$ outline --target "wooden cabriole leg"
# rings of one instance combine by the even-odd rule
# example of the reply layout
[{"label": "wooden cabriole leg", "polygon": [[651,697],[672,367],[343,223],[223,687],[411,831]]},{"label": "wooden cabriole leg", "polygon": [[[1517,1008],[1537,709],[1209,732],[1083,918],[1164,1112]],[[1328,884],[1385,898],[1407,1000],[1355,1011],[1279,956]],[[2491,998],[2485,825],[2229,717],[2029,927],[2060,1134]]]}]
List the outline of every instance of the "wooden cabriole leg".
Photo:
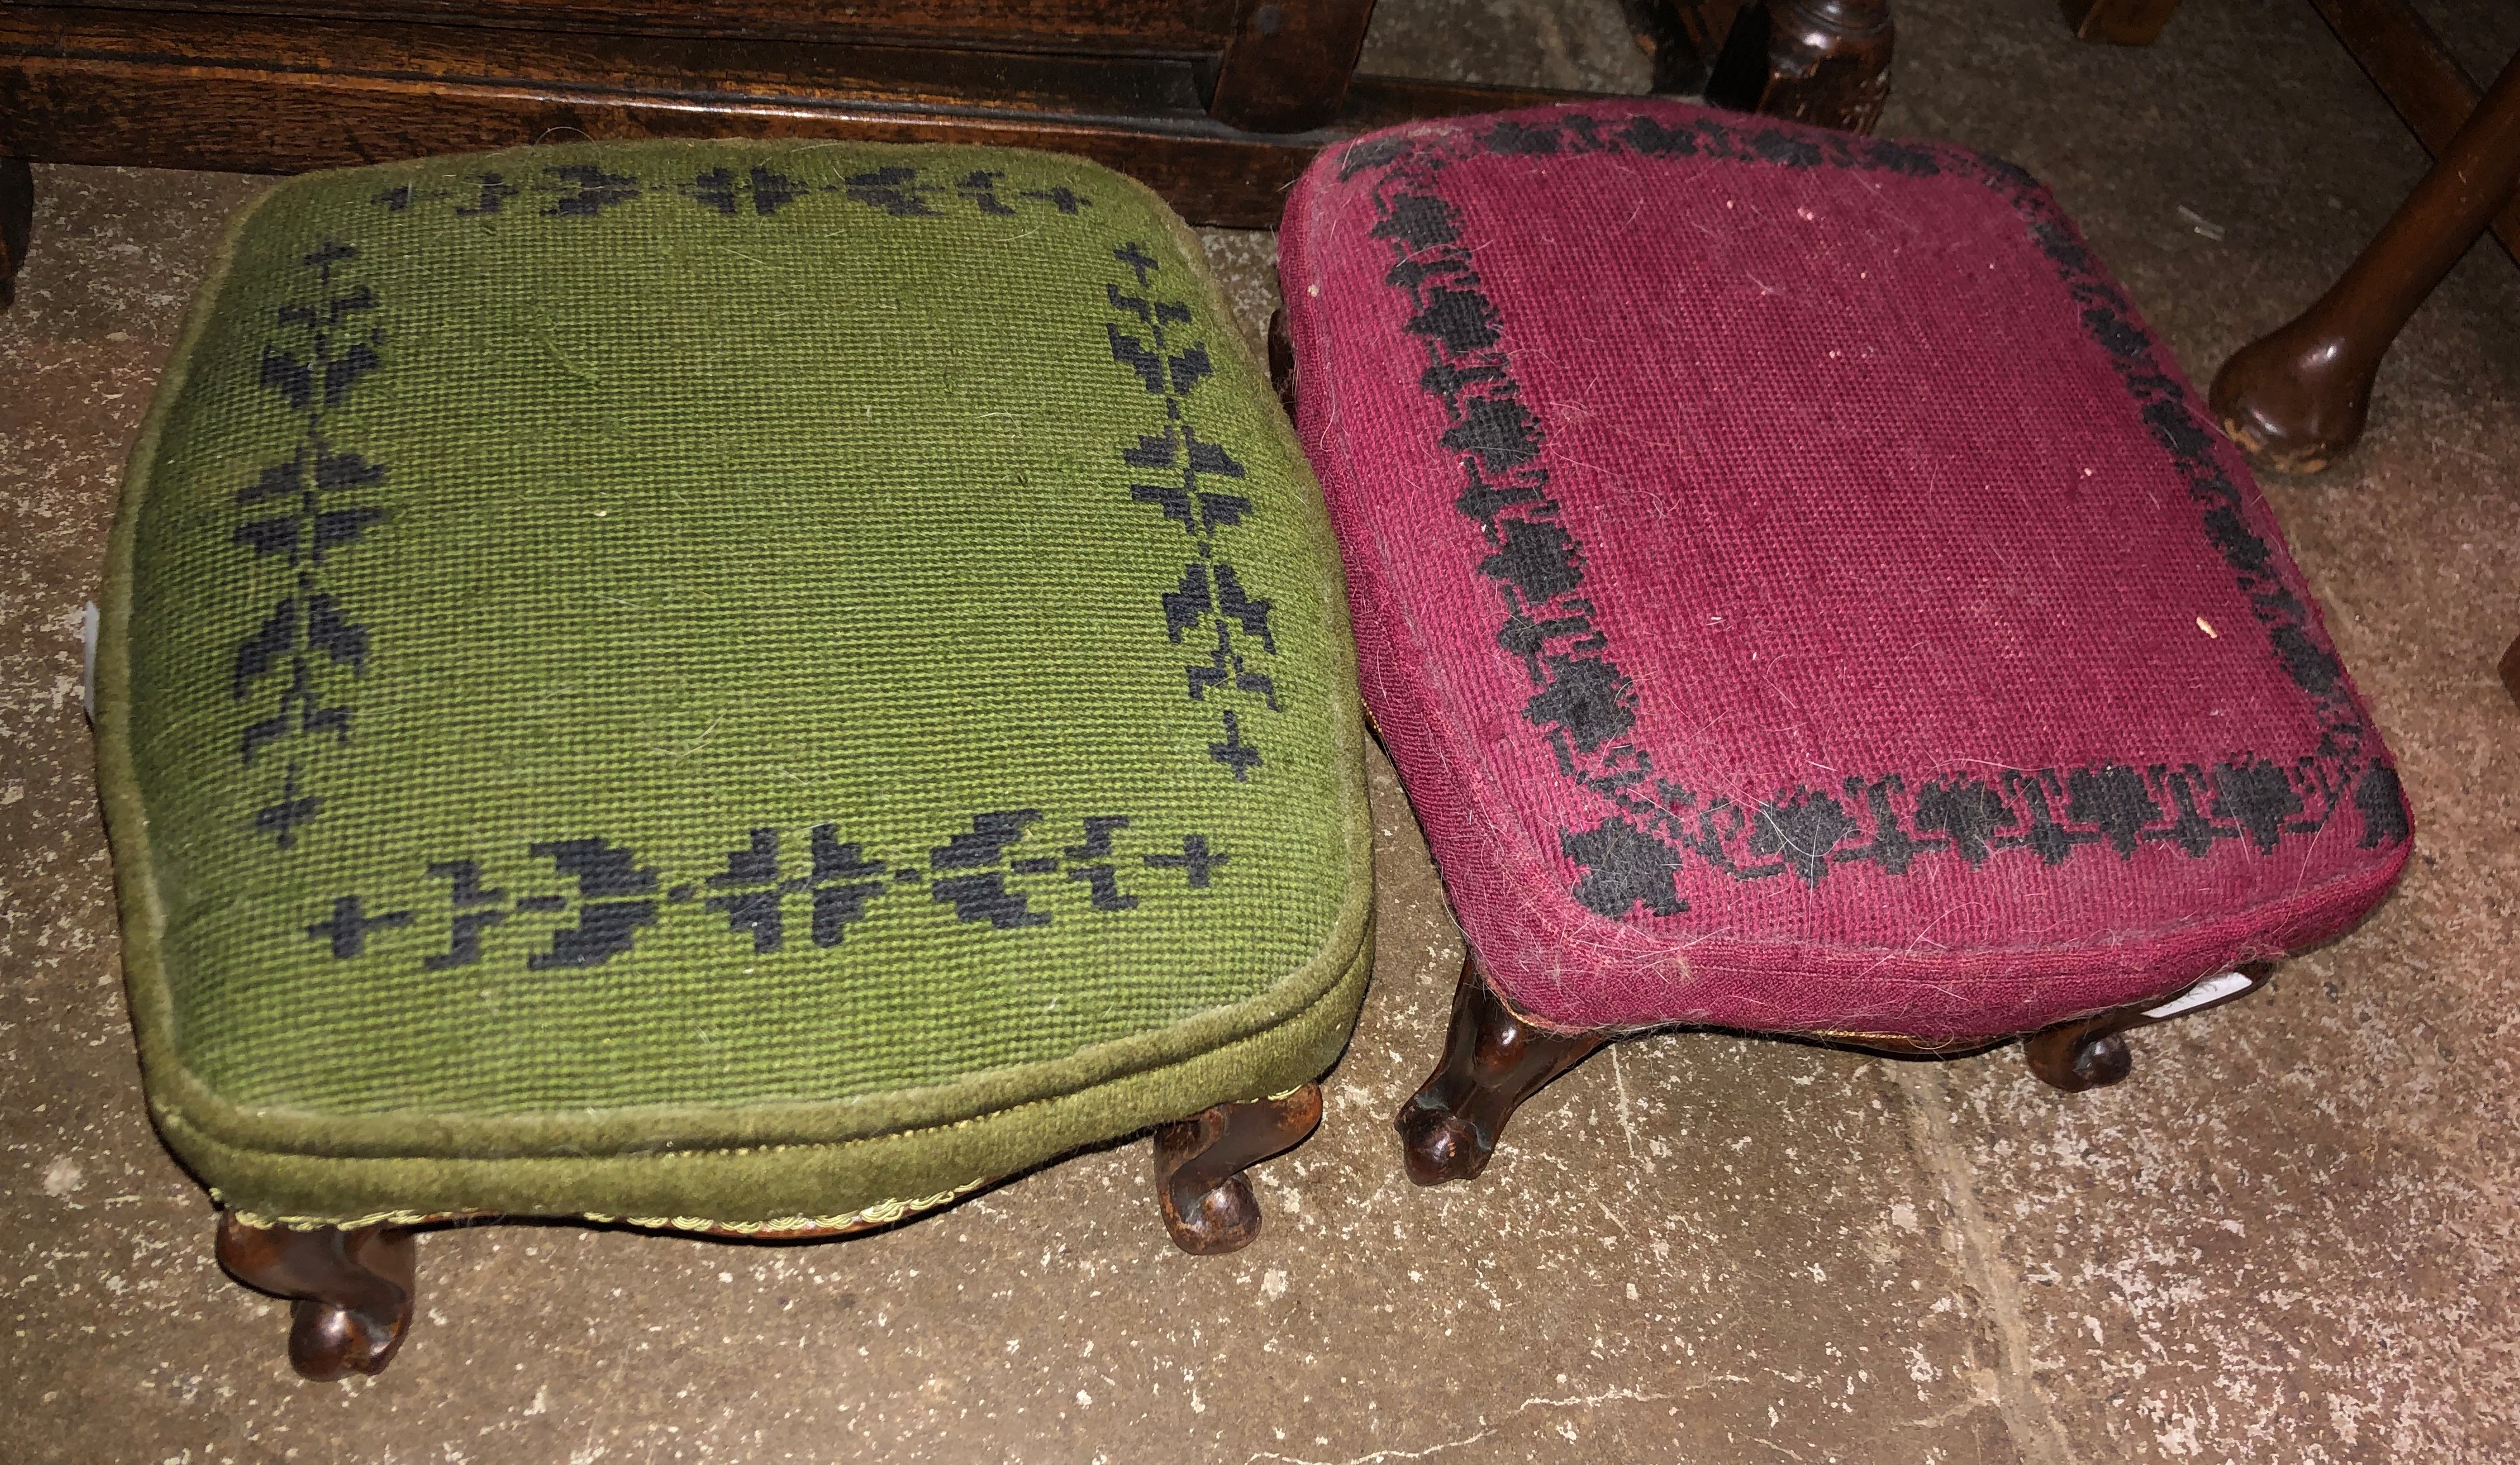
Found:
[{"label": "wooden cabriole leg", "polygon": [[1320,1123],[1323,1100],[1318,1083],[1308,1083],[1280,1098],[1215,1105],[1191,1119],[1158,1126],[1154,1142],[1157,1192],[1164,1222],[1177,1246],[1190,1255],[1210,1256],[1239,1251],[1257,1237],[1262,1224],[1262,1212],[1243,1169],[1299,1145]]},{"label": "wooden cabriole leg", "polygon": [[2314,473],[2356,443],[2363,430],[2373,380],[2386,350],[2407,321],[2500,209],[2520,176],[2520,57],[2515,57],[2417,187],[2342,277],[2301,317],[2239,349],[2216,374],[2209,397],[2227,432],[2242,448],[2280,469]]},{"label": "wooden cabriole leg", "polygon": [[2138,1006],[2131,1006],[2052,1026],[2023,1039],[2027,1063],[2035,1077],[2062,1091],[2075,1092],[2115,1084],[2127,1076],[2133,1064],[2124,1033],[2239,998],[2263,984],[2272,970],[2268,965],[2254,965],[2201,981],[2175,997]]},{"label": "wooden cabriole leg", "polygon": [[2126,45],[2151,45],[2179,6],[2181,0],[2061,0],[2065,20],[2079,39]]},{"label": "wooden cabriole leg", "polygon": [[1505,1124],[1522,1102],[1610,1039],[1612,1032],[1565,1032],[1539,1027],[1508,1006],[1490,987],[1473,957],[1466,958],[1457,989],[1445,1051],[1435,1071],[1395,1116],[1410,1178],[1420,1186],[1475,1177],[1485,1168]]},{"label": "wooden cabriole leg", "polygon": [[30,237],[33,191],[30,167],[24,160],[0,157],[0,309],[5,309],[14,301],[14,280],[26,255]]},{"label": "wooden cabriole leg", "polygon": [[1711,105],[1863,133],[1871,132],[1888,95],[1895,33],[1888,0],[1755,0],[1741,8],[1706,83],[1705,98]]},{"label": "wooden cabriole leg", "polygon": [[410,1229],[384,1225],[305,1230],[256,1227],[222,1213],[215,1250],[220,1265],[245,1286],[294,1302],[288,1352],[296,1372],[317,1382],[382,1372],[396,1351],[413,1316],[417,1249]]}]

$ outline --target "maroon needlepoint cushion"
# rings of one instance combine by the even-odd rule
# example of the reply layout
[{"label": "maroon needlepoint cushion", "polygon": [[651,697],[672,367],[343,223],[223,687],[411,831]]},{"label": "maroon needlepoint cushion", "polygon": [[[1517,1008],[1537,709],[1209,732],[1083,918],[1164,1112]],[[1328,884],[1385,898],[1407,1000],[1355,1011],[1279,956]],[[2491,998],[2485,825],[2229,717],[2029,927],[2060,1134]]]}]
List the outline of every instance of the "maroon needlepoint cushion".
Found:
[{"label": "maroon needlepoint cushion", "polygon": [[1489,980],[1540,1020],[1581,1028],[1667,1023],[1952,1039],[2007,1033],[2174,991],[2207,975],[2336,936],[2382,898],[2408,855],[2409,821],[2395,772],[2259,490],[2192,389],[2047,192],[2014,166],[1950,147],[1879,141],[1642,99],[1408,126],[1326,152],[1290,198],[1281,251],[1303,435],[1344,549],[1368,697]]}]

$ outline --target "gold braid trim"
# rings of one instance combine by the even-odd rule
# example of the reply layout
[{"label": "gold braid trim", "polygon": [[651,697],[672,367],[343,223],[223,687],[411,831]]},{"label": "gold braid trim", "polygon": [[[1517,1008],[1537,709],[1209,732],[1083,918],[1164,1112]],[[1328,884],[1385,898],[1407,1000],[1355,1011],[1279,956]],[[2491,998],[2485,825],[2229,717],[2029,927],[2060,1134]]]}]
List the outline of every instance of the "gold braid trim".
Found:
[{"label": "gold braid trim", "polygon": [[[923,1198],[884,1200],[853,1213],[820,1217],[797,1215],[751,1221],[732,1221],[691,1216],[632,1216],[581,1212],[571,1218],[602,1224],[621,1224],[640,1228],[736,1236],[787,1235],[844,1232],[890,1224],[912,1214],[936,1209],[989,1184],[993,1177],[984,1177]],[[378,1225],[414,1226],[470,1218],[493,1218],[502,1213],[384,1211],[348,1218],[230,1213],[240,1224],[262,1229],[355,1229]],[[222,1199],[214,1188],[212,1200]]]}]

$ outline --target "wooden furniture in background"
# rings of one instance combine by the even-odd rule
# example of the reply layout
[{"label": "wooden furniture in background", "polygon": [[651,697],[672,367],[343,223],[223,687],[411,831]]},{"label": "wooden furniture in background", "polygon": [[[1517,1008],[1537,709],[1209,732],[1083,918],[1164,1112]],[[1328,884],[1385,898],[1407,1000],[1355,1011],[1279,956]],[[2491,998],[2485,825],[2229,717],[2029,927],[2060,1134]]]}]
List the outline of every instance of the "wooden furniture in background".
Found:
[{"label": "wooden furniture in background", "polygon": [[[1867,133],[1872,131],[1888,94],[1896,31],[1889,0],[1621,0],[1632,29],[1654,62],[1652,90],[1658,94],[1702,95],[1710,104]],[[2065,21],[2082,39],[2145,46],[2155,40],[2181,0],[2060,0]]]},{"label": "wooden furniture in background", "polygon": [[1887,0],[1622,0],[1631,28],[1655,65],[1652,89],[1656,94],[1702,95],[1712,105],[1866,133],[1871,132],[1888,95],[1895,35]]},{"label": "wooden furniture in background", "polygon": [[27,160],[288,172],[532,142],[655,136],[799,137],[1013,145],[1078,154],[1137,175],[1194,222],[1255,228],[1275,225],[1282,192],[1319,147],[1361,130],[1418,117],[1533,105],[1563,93],[1351,75],[1372,0],[910,0],[851,5],[757,0],[136,0],[90,6],[9,0],[0,4],[0,154]]},{"label": "wooden furniture in background", "polygon": [[1887,0],[1769,0],[1742,8],[1707,78],[1706,99],[1714,105],[1869,134],[1888,97],[1895,33]]},{"label": "wooden furniture in background", "polygon": [[2372,386],[2380,361],[2406,322],[2509,201],[2520,178],[2520,57],[2515,57],[2417,187],[2342,277],[2303,315],[2238,350],[2217,373],[2210,397],[2227,433],[2251,455],[2286,471],[2315,473],[2357,442],[2365,424]]},{"label": "wooden furniture in background", "polygon": [[27,249],[30,233],[32,199],[31,173],[24,160],[0,156],[0,309],[4,309],[14,300],[14,279]]},{"label": "wooden furniture in background", "polygon": [[[2480,88],[2424,21],[2402,0],[2311,0],[2338,39],[2426,149],[2438,159],[2479,103]],[[2505,205],[2491,226],[2505,251],[2520,260],[2520,206]]]},{"label": "wooden furniture in background", "polygon": [[2061,0],[2065,18],[2080,39],[2126,45],[2148,45],[2154,42],[2181,0]]},{"label": "wooden furniture in background", "polygon": [[1652,93],[1668,95],[1697,95],[1704,91],[1711,68],[1743,5],[1743,0],[1621,0],[1632,34],[1653,62]]},{"label": "wooden furniture in background", "polygon": [[[2291,472],[2318,472],[2360,439],[2379,363],[2412,313],[2487,229],[2520,262],[2520,57],[2515,57],[2481,102],[2475,84],[2427,24],[2402,0],[2311,0],[2340,40],[2437,162],[2345,274],[2305,314],[2236,351],[2215,377],[2211,400],[2228,435],[2255,457]],[[2515,700],[2520,700],[2520,640],[2499,661],[2499,676]]]}]

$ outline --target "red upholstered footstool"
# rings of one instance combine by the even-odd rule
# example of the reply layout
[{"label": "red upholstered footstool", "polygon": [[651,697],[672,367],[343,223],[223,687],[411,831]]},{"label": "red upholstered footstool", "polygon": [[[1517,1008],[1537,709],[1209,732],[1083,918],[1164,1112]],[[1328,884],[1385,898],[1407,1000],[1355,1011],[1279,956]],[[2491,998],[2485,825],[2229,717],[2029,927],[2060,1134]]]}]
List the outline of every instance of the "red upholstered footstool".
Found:
[{"label": "red upholstered footstool", "polygon": [[2190,387],[2044,188],[2013,166],[1951,147],[1879,141],[1659,102],[1601,102],[1388,130],[1324,154],[1290,198],[1281,262],[1298,424],[1341,537],[1369,704],[1418,812],[1471,948],[1445,1061],[1400,1117],[1420,1182],[1476,1174],[1515,1103],[1615,1032],[1669,1024],[1806,1035],[1895,1051],[1960,1051],[2026,1033],[2039,1076],[2069,1089],[2114,1081],[2128,1067],[2122,1030],[2246,990],[2272,960],[2348,930],[2389,891],[2408,851],[2409,821],[2390,760],[2257,487]]}]

